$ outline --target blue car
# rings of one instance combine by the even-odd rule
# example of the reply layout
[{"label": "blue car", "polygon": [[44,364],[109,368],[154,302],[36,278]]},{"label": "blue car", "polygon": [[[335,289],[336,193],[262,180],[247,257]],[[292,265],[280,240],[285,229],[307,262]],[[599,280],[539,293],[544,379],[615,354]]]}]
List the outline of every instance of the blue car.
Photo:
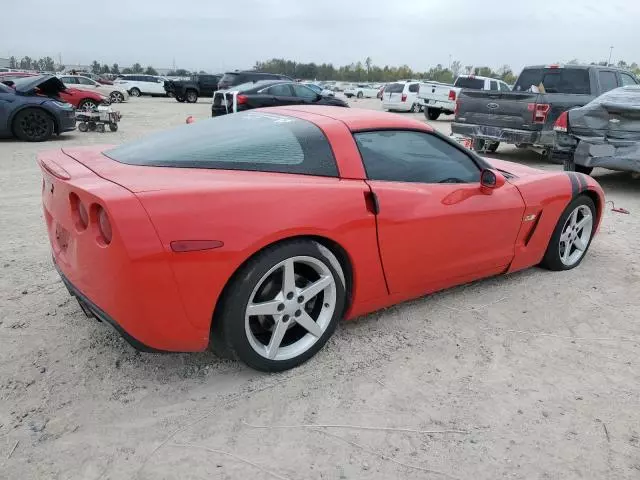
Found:
[{"label": "blue car", "polygon": [[52,135],[74,130],[76,125],[74,107],[60,98],[59,93],[65,90],[64,84],[57,77],[50,75],[35,76],[8,80],[0,76],[0,138],[13,136],[24,141],[38,142],[48,140]]}]

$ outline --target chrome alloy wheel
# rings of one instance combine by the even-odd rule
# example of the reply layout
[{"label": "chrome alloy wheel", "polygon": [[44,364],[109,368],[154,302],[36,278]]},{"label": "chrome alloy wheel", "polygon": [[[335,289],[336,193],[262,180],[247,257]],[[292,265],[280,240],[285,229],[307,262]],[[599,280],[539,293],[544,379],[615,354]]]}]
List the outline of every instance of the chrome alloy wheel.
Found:
[{"label": "chrome alloy wheel", "polygon": [[593,228],[593,218],[591,210],[586,205],[580,205],[574,209],[567,219],[563,227],[559,243],[559,253],[561,262],[567,266],[572,266],[579,262],[589,245]]},{"label": "chrome alloy wheel", "polygon": [[245,331],[250,344],[257,353],[266,359],[279,361],[298,357],[311,348],[322,336],[331,322],[336,306],[336,281],[331,271],[322,261],[310,256],[295,256],[284,260],[272,267],[257,283],[250,296],[245,311]]}]

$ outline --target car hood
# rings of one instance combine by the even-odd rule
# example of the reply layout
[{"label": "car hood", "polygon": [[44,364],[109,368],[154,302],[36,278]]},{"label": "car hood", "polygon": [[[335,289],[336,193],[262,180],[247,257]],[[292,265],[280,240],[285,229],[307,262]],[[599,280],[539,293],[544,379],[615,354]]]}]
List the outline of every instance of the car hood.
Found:
[{"label": "car hood", "polygon": [[21,79],[20,85],[16,85],[16,92],[23,94],[29,94],[34,93],[36,89],[46,92],[50,95],[65,91],[66,88],[60,79],[52,75],[39,75],[41,76],[27,77],[23,80]]}]

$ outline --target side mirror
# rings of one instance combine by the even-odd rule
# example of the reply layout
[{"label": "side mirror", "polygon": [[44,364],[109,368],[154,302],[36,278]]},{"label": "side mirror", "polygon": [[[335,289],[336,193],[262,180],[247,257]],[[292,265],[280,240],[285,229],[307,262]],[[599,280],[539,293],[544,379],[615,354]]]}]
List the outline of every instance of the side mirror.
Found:
[{"label": "side mirror", "polygon": [[492,193],[492,191],[501,187],[505,184],[506,180],[504,176],[499,172],[495,170],[485,169],[481,172],[480,182],[483,193],[490,194]]}]

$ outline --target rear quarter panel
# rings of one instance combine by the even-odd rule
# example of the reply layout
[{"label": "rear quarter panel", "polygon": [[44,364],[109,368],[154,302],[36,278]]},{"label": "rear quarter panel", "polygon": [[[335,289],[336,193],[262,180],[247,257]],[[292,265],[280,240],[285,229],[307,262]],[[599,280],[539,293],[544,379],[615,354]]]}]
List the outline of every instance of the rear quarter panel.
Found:
[{"label": "rear quarter panel", "polygon": [[[348,316],[358,315],[356,305],[387,294],[378,254],[374,215],[366,211],[365,196],[368,189],[364,181],[283,174],[243,172],[194,172],[200,176],[210,174],[211,182],[206,185],[170,191],[142,192],[137,194],[153,222],[164,249],[170,253],[170,261],[189,318],[196,328],[209,327],[217,300],[229,279],[247,259],[266,246],[285,239],[303,236],[318,236],[335,242],[346,251],[353,269],[352,309]],[[218,249],[198,252],[172,253],[170,243],[176,240],[193,240],[198,239],[224,241],[224,246]]]}]

